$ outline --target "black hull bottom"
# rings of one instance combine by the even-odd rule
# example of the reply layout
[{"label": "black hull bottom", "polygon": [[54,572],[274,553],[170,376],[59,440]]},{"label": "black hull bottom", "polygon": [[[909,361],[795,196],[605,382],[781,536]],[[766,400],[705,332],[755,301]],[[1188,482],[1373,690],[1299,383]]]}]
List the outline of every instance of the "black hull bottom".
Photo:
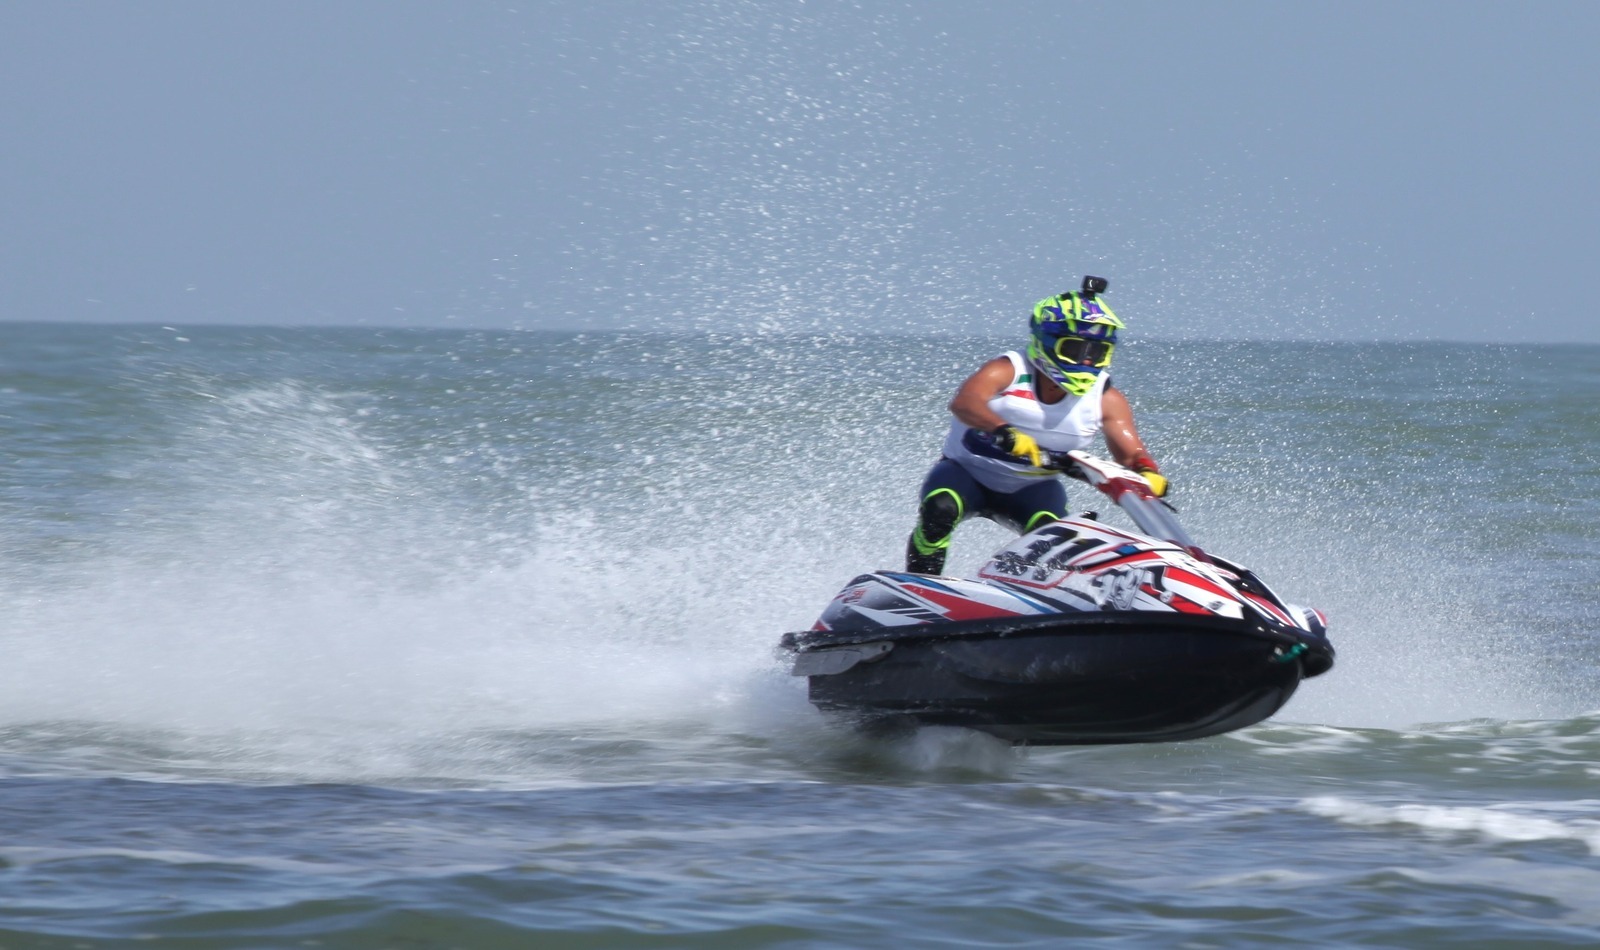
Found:
[{"label": "black hull bottom", "polygon": [[795,635],[790,645],[807,651],[813,664],[825,656],[857,651],[864,658],[838,671],[810,675],[810,698],[819,709],[845,714],[870,729],[904,723],[960,726],[980,730],[1012,742],[1042,745],[1131,743],[1184,740],[1216,735],[1257,723],[1274,714],[1292,697],[1309,664],[1313,676],[1324,668],[1316,646],[1331,652],[1326,644],[1239,622],[1210,620],[1152,623],[1147,615],[1134,624],[1102,615],[1098,618],[986,632],[978,628],[940,634],[931,626],[882,632],[875,641],[864,630],[836,638],[822,632]]}]

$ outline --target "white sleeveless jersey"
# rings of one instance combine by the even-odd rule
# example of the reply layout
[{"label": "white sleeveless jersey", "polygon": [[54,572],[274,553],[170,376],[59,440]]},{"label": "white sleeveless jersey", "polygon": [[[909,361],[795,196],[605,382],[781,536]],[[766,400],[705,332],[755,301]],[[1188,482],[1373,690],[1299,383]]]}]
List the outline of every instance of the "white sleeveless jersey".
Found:
[{"label": "white sleeveless jersey", "polygon": [[[1055,452],[1088,449],[1102,427],[1102,396],[1110,374],[1101,372],[1088,392],[1080,397],[1067,395],[1058,403],[1046,404],[1038,400],[1034,384],[1034,372],[1020,352],[1012,351],[1003,354],[1012,364],[1013,378],[1003,391],[988,402],[988,407],[1007,423],[1034,438],[1042,448]],[[953,419],[943,447],[943,455],[962,465],[982,484],[991,490],[1003,492],[1015,491],[1034,483],[1037,479],[1060,475],[1058,471],[1037,468],[1022,459],[1008,456],[1004,459],[976,453],[969,446],[969,433],[978,434],[958,419]]]}]

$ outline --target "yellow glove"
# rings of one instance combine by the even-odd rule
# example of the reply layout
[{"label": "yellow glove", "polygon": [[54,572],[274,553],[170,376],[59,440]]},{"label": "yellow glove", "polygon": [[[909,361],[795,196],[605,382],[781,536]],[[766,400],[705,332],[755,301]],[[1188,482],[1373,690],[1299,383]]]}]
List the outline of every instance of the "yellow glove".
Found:
[{"label": "yellow glove", "polygon": [[1034,438],[1010,425],[1003,425],[992,431],[994,444],[1002,450],[1012,455],[1027,460],[1036,468],[1043,467],[1043,452]]},{"label": "yellow glove", "polygon": [[1166,496],[1168,489],[1168,480],[1160,473],[1157,465],[1147,453],[1142,452],[1128,465],[1148,483],[1154,495],[1159,498]]}]

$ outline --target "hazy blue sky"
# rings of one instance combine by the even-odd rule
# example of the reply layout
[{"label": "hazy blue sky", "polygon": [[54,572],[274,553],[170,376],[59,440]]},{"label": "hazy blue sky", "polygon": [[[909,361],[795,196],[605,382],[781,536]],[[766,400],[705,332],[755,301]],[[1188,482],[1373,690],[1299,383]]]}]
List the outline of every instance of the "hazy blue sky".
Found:
[{"label": "hazy blue sky", "polygon": [[1145,336],[1600,341],[1589,280],[1597,265],[1600,3],[1336,2],[1105,3],[780,0],[408,2],[404,0],[156,0],[134,3],[11,0],[0,8],[0,320],[459,326],[1005,330],[1040,296],[1073,286],[1084,271],[1109,276],[1116,308]]}]

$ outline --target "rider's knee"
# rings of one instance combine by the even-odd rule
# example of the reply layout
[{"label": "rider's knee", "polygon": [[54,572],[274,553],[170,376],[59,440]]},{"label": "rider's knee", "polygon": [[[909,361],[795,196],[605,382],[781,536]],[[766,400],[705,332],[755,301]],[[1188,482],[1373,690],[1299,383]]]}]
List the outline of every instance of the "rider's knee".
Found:
[{"label": "rider's knee", "polygon": [[948,535],[962,519],[964,512],[964,506],[959,496],[948,489],[940,489],[925,495],[919,510],[919,526],[922,534],[929,538],[942,538]]}]

